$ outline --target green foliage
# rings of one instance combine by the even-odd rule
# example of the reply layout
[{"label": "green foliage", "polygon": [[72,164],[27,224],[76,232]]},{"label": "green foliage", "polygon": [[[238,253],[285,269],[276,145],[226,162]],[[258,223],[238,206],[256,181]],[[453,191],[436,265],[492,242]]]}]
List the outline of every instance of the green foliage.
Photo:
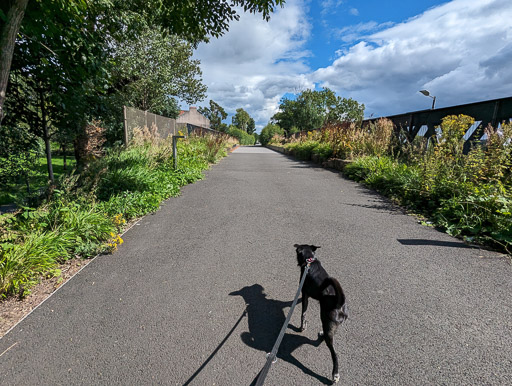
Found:
[{"label": "green foliage", "polygon": [[2,141],[0,144],[0,183],[3,187],[11,183],[25,183],[30,194],[30,187],[29,182],[31,178],[38,174],[39,158],[43,152],[41,144],[34,135],[27,130],[20,128],[15,129],[7,126],[0,126],[0,137]]},{"label": "green foliage", "polygon": [[435,225],[453,235],[462,237],[468,240],[489,244],[512,254],[512,207],[511,154],[512,124],[503,124],[500,131],[490,128],[486,128],[487,140],[486,145],[473,148],[467,156],[463,152],[463,134],[473,122],[472,118],[461,115],[444,117],[441,125],[442,135],[440,139],[425,150],[425,146],[408,148],[418,152],[413,156],[409,155],[400,159],[395,159],[389,156],[359,158],[345,168],[345,173],[350,177],[360,181],[431,218]]},{"label": "green foliage", "polygon": [[54,269],[58,260],[68,256],[72,241],[68,239],[58,232],[38,232],[28,234],[23,243],[14,245],[7,249],[0,249],[0,294],[4,295],[16,293],[24,297],[28,292],[29,288],[36,283],[37,277],[46,274]]},{"label": "green foliage", "polygon": [[404,205],[416,205],[419,207],[423,202],[418,189],[421,184],[421,177],[418,167],[406,165],[388,156],[379,157],[375,156],[366,156],[356,159],[345,167],[344,174],[355,180],[364,182],[371,187]]},{"label": "green foliage", "polygon": [[317,155],[323,160],[328,159],[332,154],[332,150],[331,146],[327,143],[320,142],[316,140],[304,140],[290,143],[284,146],[291,151],[293,155],[302,160],[310,160],[313,155]]},{"label": "green foliage", "polygon": [[362,121],[364,113],[364,106],[353,100],[336,96],[334,92],[328,88],[325,88],[320,91],[310,90],[306,90],[299,94],[295,100],[285,98],[281,100],[279,111],[272,117],[272,121],[276,123],[286,131],[289,135],[298,131],[308,131],[317,129],[327,124],[343,122],[353,122],[358,124]]},{"label": "green foliage", "polygon": [[70,176],[63,178],[58,189],[54,190],[50,199],[38,208],[24,207],[19,213],[0,216],[0,297],[15,294],[24,296],[41,275],[54,274],[57,263],[75,256],[89,257],[102,252],[112,252],[123,242],[118,233],[127,219],[132,219],[157,210],[162,200],[179,194],[181,186],[203,178],[202,171],[208,168],[209,164],[226,155],[227,136],[190,137],[187,141],[179,140],[178,145],[178,169],[173,168],[171,141],[159,141],[143,138],[126,150],[112,149],[104,157],[92,161],[84,174]]},{"label": "green foliage", "polygon": [[284,131],[280,126],[275,124],[269,123],[262,130],[259,136],[259,140],[262,145],[265,146],[270,142],[275,135],[282,136],[283,136],[285,132]]},{"label": "green foliage", "polygon": [[237,129],[241,130],[250,134],[249,131],[249,126],[251,123],[251,119],[252,119],[248,113],[242,108],[237,108],[236,113],[232,118],[232,123]]},{"label": "green foliage", "polygon": [[125,104],[146,111],[150,111],[162,115],[175,118],[179,111],[175,97],[192,104],[205,98],[206,88],[202,83],[199,61],[192,59],[192,48],[190,44],[183,41],[174,35],[169,35],[159,28],[146,26],[135,39],[125,39],[117,45],[113,59],[115,64],[112,69],[115,87],[120,94],[118,98]]},{"label": "green foliage", "polygon": [[411,143],[396,135],[391,121],[381,120],[363,128],[351,123],[326,124],[321,130],[311,131],[296,138],[289,139],[284,146],[300,159],[309,160],[315,153],[322,159],[333,157],[354,160],[345,167],[344,172],[348,177],[364,183],[396,201],[430,218],[434,225],[453,235],[472,241],[489,244],[512,255],[512,124],[502,124],[499,130],[488,126],[485,130],[487,141],[472,148],[468,155],[464,154],[464,134],[474,122],[473,118],[464,115],[444,117],[440,126],[441,136],[427,140],[418,137]]},{"label": "green foliage", "polygon": [[234,126],[230,126],[228,129],[227,134],[231,135],[239,140],[240,145],[254,145],[255,141],[255,137],[240,129]]},{"label": "green foliage", "polygon": [[210,120],[210,128],[214,130],[225,132],[227,129],[227,125],[223,124],[222,120],[226,119],[228,115],[222,107],[217,103],[210,99],[209,103],[209,107],[199,107],[197,111]]},{"label": "green foliage", "polygon": [[292,151],[293,155],[302,160],[310,160],[314,150],[320,143],[317,141],[307,140],[300,142],[296,142],[286,146],[286,147]]},{"label": "green foliage", "polygon": [[162,0],[155,4],[155,2],[143,2],[131,0],[120,3],[150,17],[156,22],[168,28],[171,32],[195,43],[202,41],[208,41],[209,36],[220,37],[229,29],[229,23],[234,20],[239,20],[239,10],[256,14],[260,13],[264,20],[268,21],[271,14],[277,6],[283,6],[285,0],[237,0],[233,1],[223,0],[209,0],[187,1]]},{"label": "green foliage", "polygon": [[251,117],[249,121],[249,123],[247,129],[247,133],[250,134],[255,134],[256,127],[255,126],[255,120]]}]

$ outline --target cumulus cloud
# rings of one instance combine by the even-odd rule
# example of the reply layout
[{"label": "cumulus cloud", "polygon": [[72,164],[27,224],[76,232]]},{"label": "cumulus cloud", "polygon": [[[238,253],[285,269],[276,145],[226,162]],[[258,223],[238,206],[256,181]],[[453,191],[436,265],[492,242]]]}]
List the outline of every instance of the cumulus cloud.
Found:
[{"label": "cumulus cloud", "polygon": [[[350,96],[367,105],[366,115],[376,112],[379,116],[427,108],[429,103],[417,90],[427,89],[437,97],[438,107],[501,97],[510,96],[510,82],[512,78],[512,46],[510,42],[512,37],[512,3],[508,0],[456,0],[431,9],[409,20],[365,37],[347,50],[339,51],[339,57],[328,67],[319,69],[311,74],[310,79],[322,85],[330,87],[345,96]],[[358,25],[351,30],[346,28],[345,33],[357,35],[372,26]]]},{"label": "cumulus cloud", "polygon": [[[287,92],[295,92],[301,89],[315,87],[305,74],[311,71],[304,60],[312,54],[304,47],[310,35],[311,26],[307,19],[305,4],[301,1],[288,1],[284,8],[277,10],[268,23],[262,20],[260,16],[241,13],[240,21],[232,23],[228,33],[218,39],[212,39],[210,43],[200,45],[195,53],[195,57],[201,60],[204,82],[208,87],[208,98],[216,101],[229,113],[233,114],[237,108],[243,107],[257,122],[259,128],[266,123],[277,110],[280,98]],[[202,105],[208,105],[205,101]]]},{"label": "cumulus cloud", "polygon": [[[216,101],[232,115],[239,106],[246,109],[257,122],[259,130],[278,109],[280,99],[287,93],[297,93],[308,88],[328,86],[344,97],[351,97],[366,105],[366,115],[381,116],[428,108],[432,101],[420,94],[419,90],[426,89],[436,96],[438,107],[509,96],[512,79],[512,2],[508,0],[456,0],[430,9],[421,14],[397,24],[366,22],[332,31],[332,36],[338,36],[339,44],[329,56],[334,57],[331,65],[317,70],[308,68],[307,61],[312,54],[307,48],[316,46],[311,33],[313,20],[308,17],[308,7],[313,5],[307,0],[289,0],[283,9],[279,9],[268,23],[256,15],[242,14],[239,22],[234,22],[225,36],[200,46],[195,54],[202,64],[204,82],[208,85],[208,98]],[[328,0],[318,3],[326,8],[339,5],[339,1]]]}]

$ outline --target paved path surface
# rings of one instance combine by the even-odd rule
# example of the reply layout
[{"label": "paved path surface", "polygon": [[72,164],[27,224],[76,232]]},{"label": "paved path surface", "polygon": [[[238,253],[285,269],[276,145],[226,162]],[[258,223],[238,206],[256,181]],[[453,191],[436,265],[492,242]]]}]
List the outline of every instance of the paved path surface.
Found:
[{"label": "paved path surface", "polygon": [[[340,358],[341,385],[419,385],[434,384],[503,385],[512,383],[512,266],[494,253],[471,248],[446,235],[419,224],[375,194],[333,172],[302,163],[262,148],[241,148],[207,172],[207,179],[184,188],[181,197],[168,200],[156,214],[145,217],[124,236],[125,242],[114,255],[97,258],[0,341],[0,367],[0,385],[66,384],[250,385],[265,363],[265,352],[270,351],[298,286],[299,272],[295,260],[293,243],[312,243],[322,246],[317,255],[330,274],[338,278],[345,290],[351,311],[350,321],[338,332],[336,345]],[[316,339],[319,328],[318,306],[312,303],[309,328],[303,335],[296,332],[300,308],[295,312],[280,351],[280,360],[270,369],[267,385],[311,385],[329,383],[331,364],[327,348]]]}]

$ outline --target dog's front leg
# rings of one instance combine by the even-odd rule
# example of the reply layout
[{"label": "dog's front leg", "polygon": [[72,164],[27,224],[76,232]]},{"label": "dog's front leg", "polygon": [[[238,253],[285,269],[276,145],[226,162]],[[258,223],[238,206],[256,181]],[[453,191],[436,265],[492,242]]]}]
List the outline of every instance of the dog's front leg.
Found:
[{"label": "dog's front leg", "polygon": [[307,309],[308,305],[308,297],[303,291],[302,294],[302,306],[301,325],[301,331],[305,331],[307,327],[306,314]]}]

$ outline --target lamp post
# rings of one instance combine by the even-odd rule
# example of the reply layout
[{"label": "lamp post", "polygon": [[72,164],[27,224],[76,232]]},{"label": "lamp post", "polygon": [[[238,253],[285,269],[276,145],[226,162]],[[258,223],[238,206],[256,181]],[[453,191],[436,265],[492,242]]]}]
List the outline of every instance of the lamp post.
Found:
[{"label": "lamp post", "polygon": [[435,108],[435,104],[436,98],[435,96],[430,95],[430,92],[426,90],[420,90],[419,92],[428,97],[431,97],[433,100],[431,109],[433,110]]}]

